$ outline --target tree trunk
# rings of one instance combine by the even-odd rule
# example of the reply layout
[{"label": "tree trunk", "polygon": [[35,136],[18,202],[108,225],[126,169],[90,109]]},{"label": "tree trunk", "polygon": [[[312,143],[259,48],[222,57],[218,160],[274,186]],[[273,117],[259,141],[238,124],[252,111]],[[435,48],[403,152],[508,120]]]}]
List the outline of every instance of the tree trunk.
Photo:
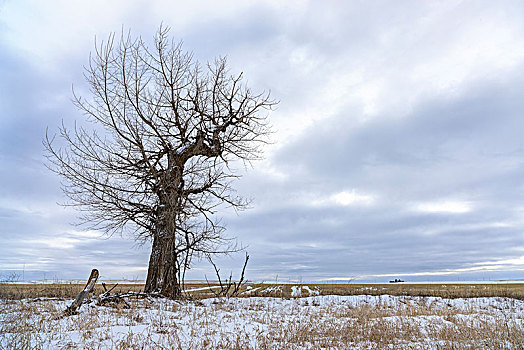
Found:
[{"label": "tree trunk", "polygon": [[148,293],[157,292],[159,288],[158,278],[160,270],[160,254],[161,256],[160,247],[160,239],[156,236],[154,236],[149,262],[148,268],[148,272],[144,291]]},{"label": "tree trunk", "polygon": [[181,289],[179,277],[179,262],[176,253],[177,217],[180,210],[180,194],[183,189],[184,184],[182,176],[183,172],[183,166],[171,154],[168,158],[168,171],[166,171],[163,185],[164,193],[159,196],[160,208],[159,214],[157,218],[157,230],[154,235],[145,289],[145,292],[157,292],[170,298],[178,299],[181,295]]},{"label": "tree trunk", "polygon": [[181,296],[181,288],[179,279],[178,278],[178,269],[177,258],[175,254],[175,246],[174,235],[165,235],[169,237],[158,236],[154,238],[149,262],[148,273],[145,288],[145,292],[157,292],[167,297],[176,299]]},{"label": "tree trunk", "polygon": [[176,299],[181,296],[181,289],[178,277],[178,269],[179,263],[176,254],[176,227],[173,215],[163,215],[163,222],[159,224],[158,230],[154,236],[150,258],[146,283],[145,292],[156,292],[170,298]]}]

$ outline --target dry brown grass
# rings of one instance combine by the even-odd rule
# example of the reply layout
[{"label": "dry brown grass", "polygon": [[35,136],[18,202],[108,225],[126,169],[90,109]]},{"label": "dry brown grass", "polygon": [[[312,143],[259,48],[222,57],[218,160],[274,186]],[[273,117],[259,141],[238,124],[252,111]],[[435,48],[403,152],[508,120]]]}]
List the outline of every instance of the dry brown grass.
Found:
[{"label": "dry brown grass", "polygon": [[[14,299],[14,300],[30,298],[50,298],[67,299],[76,297],[80,291],[84,288],[85,284],[71,283],[51,283],[47,284],[29,283],[0,283],[0,299]],[[117,287],[113,291],[113,293],[140,292],[144,290],[144,284],[128,283],[118,283]],[[99,283],[95,285],[94,295],[98,295],[104,292],[103,286]],[[206,284],[198,283],[191,283],[186,286],[186,288],[197,288],[206,286]],[[114,283],[108,283],[107,288],[114,287]],[[204,292],[202,296],[208,294]]]},{"label": "dry brown grass", "polygon": [[[292,297],[292,288],[297,286],[302,287],[302,296],[310,296],[308,289],[320,295],[379,295],[408,296],[430,296],[446,298],[500,297],[505,297],[524,300],[524,283],[492,284],[366,284],[267,284],[247,283],[242,287],[240,296],[248,296],[281,297],[288,298]],[[0,298],[9,299],[39,298],[43,297],[50,298],[59,298],[63,299],[74,298],[84,286],[83,284],[24,284],[0,283]],[[124,284],[117,285],[114,291],[119,293],[131,291],[138,292],[143,290],[144,284]],[[194,299],[213,297],[213,293],[208,290],[195,290],[197,291],[185,293],[187,297]],[[186,284],[186,289],[198,289],[207,287],[207,283],[195,283]],[[98,283],[95,288],[95,294],[101,294],[104,288]]]},{"label": "dry brown grass", "polygon": [[[389,284],[267,284],[251,284],[244,287],[242,296],[260,296],[283,297],[287,298],[292,297],[292,287],[301,287],[301,296],[322,295],[373,295],[377,296],[382,295],[405,296],[430,296],[446,298],[465,298],[488,297],[505,297],[524,300],[524,283],[492,284],[397,284],[393,283]],[[208,293],[200,293],[205,297]],[[245,288],[250,288],[251,293]],[[313,294],[309,292],[313,290]]]},{"label": "dry brown grass", "polygon": [[[0,298],[11,299],[40,298],[55,298],[66,299],[73,298],[84,288],[85,284],[80,284],[66,283],[62,284],[58,283],[48,284],[19,284],[5,283],[0,285]],[[119,284],[114,290],[123,292],[128,291],[133,291],[137,292],[143,290],[143,285],[137,284]],[[97,284],[95,287],[95,294],[100,294],[104,291],[101,285]]]},{"label": "dry brown grass", "polygon": [[385,294],[397,296],[430,296],[446,298],[461,298],[484,297],[506,297],[524,300],[524,283],[492,284],[402,284],[390,283],[388,284],[331,284],[309,285],[311,289],[317,287],[323,295],[378,295]]}]

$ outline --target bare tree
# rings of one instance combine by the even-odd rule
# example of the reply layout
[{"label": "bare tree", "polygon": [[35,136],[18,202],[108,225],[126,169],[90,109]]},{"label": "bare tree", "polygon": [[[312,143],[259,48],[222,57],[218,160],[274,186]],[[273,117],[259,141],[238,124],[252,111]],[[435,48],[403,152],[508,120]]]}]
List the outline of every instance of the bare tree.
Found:
[{"label": "bare tree", "polygon": [[160,27],[154,39],[154,48],[150,48],[142,39],[123,35],[118,42],[113,33],[105,43],[98,45],[83,73],[90,87],[91,98],[86,99],[74,93],[74,102],[92,124],[92,128],[76,126],[70,130],[62,123],[58,135],[50,136],[47,132],[44,141],[51,169],[63,178],[62,187],[69,200],[68,204],[81,210],[80,224],[109,234],[131,232],[138,239],[151,239],[152,245],[145,292],[158,292],[174,298],[181,296],[181,285],[193,259],[211,254],[231,252],[235,247],[224,237],[224,228],[214,215],[218,207],[225,204],[241,210],[247,203],[231,188],[231,182],[240,175],[231,167],[231,162],[237,160],[248,162],[258,158],[269,133],[267,114],[275,104],[268,92],[254,93],[243,83],[242,76],[230,74],[224,57],[204,66],[195,61],[191,54],[183,51],[181,45],[168,38],[169,29]]}]

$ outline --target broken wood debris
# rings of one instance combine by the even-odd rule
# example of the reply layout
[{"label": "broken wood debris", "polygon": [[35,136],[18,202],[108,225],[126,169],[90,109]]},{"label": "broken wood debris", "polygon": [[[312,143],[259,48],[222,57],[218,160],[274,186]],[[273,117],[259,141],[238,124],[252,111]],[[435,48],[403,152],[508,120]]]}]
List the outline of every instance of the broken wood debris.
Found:
[{"label": "broken wood debris", "polygon": [[88,295],[94,291],[94,287],[99,276],[99,273],[97,269],[93,269],[88,280],[86,285],[82,291],[81,291],[73,302],[64,312],[67,315],[72,315],[77,313],[77,309],[82,305],[83,301]]}]

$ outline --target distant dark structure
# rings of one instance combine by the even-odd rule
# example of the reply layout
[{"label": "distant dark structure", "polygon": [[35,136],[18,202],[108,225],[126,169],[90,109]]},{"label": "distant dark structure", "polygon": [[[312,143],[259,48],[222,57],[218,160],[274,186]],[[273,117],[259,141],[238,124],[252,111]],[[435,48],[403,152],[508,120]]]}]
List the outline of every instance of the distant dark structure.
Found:
[{"label": "distant dark structure", "polygon": [[394,283],[405,282],[405,281],[398,279],[393,280],[389,281],[389,283]]}]

